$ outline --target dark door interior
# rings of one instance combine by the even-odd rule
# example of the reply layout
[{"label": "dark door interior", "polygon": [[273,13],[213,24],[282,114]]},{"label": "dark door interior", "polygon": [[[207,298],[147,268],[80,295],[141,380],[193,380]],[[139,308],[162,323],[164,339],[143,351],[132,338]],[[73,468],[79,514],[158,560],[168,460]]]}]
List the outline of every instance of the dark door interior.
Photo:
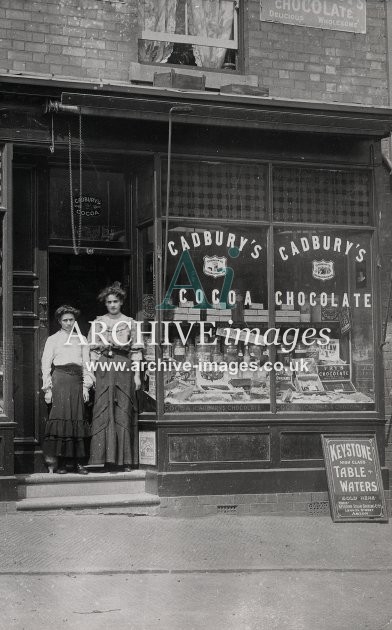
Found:
[{"label": "dark door interior", "polygon": [[[89,321],[106,312],[105,306],[97,302],[97,296],[101,289],[115,281],[120,281],[124,289],[128,290],[128,257],[115,255],[80,255],[52,253],[49,256],[49,334],[55,333],[59,327],[54,319],[54,312],[60,305],[67,304],[79,309],[81,313],[78,323],[83,334],[87,335],[89,328]],[[129,315],[128,303],[124,303],[123,311],[125,314]]]}]

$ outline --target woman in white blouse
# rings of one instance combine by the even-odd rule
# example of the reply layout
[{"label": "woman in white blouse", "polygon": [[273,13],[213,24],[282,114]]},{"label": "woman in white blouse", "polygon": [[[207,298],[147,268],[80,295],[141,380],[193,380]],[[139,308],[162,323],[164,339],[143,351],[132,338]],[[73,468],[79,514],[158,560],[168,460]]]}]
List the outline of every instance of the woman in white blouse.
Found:
[{"label": "woman in white blouse", "polygon": [[49,471],[52,472],[57,463],[57,473],[63,474],[67,472],[66,464],[73,461],[75,472],[81,474],[88,474],[80,460],[86,457],[86,440],[89,435],[88,423],[85,418],[84,403],[88,401],[89,395],[88,389],[93,385],[93,379],[87,368],[86,362],[89,358],[88,346],[82,344],[80,336],[70,335],[76,320],[79,315],[79,311],[70,305],[59,306],[55,313],[55,317],[61,327],[59,331],[49,337],[46,342],[42,358],[43,391],[45,392],[45,401],[52,406],[46,423],[43,448]]}]

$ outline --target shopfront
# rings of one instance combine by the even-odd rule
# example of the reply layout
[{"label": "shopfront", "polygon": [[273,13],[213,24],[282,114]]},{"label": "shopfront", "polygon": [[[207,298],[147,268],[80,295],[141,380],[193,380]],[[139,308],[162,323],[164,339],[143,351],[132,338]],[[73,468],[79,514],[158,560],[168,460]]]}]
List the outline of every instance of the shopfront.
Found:
[{"label": "shopfront", "polygon": [[[122,282],[129,295],[123,311],[142,323],[139,330],[146,340],[144,393],[139,421],[140,465],[150,470],[151,487],[162,496],[317,491],[327,489],[320,437],[322,433],[376,433],[382,464],[384,460],[384,426],[381,343],[381,300],[378,279],[381,140],[390,130],[389,111],[347,106],[274,102],[254,98],[136,90],[120,98],[58,91],[57,105],[39,116],[43,129],[25,129],[23,142],[11,126],[3,138],[13,142],[13,261],[14,367],[5,387],[5,409],[13,409],[9,386],[14,390],[15,426],[11,414],[2,425],[2,435],[15,429],[15,461],[17,473],[43,470],[41,435],[46,409],[40,393],[39,358],[45,338],[54,331],[53,312],[64,301],[82,310],[80,325],[83,333],[100,310],[96,298],[99,289],[116,279]],[[48,95],[36,89],[36,98],[41,107]],[[170,124],[170,154],[168,159],[168,120]],[[10,324],[9,306],[3,329]]]},{"label": "shopfront", "polygon": [[170,217],[167,235],[162,225],[163,250],[167,259],[166,281],[161,303],[163,372],[150,374],[149,396],[158,397],[164,421],[158,425],[161,494],[223,494],[325,490],[320,433],[375,431],[382,443],[382,426],[376,418],[382,413],[382,391],[379,374],[379,316],[376,266],[377,236],[374,215],[374,177],[369,166],[255,160],[182,159],[172,163]]}]

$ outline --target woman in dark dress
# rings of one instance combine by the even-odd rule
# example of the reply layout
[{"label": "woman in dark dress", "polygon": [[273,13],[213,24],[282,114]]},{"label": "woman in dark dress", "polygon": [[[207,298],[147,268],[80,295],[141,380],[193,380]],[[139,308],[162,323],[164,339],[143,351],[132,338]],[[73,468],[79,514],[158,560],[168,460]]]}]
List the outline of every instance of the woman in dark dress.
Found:
[{"label": "woman in dark dress", "polygon": [[86,363],[89,359],[87,340],[82,338],[86,345],[81,344],[81,338],[75,335],[69,336],[80,312],[67,304],[58,308],[55,313],[56,319],[61,327],[59,331],[47,339],[42,357],[43,390],[45,394],[45,400],[51,407],[45,430],[43,448],[49,471],[53,472],[57,465],[57,473],[63,474],[67,472],[66,465],[73,462],[75,472],[87,475],[87,471],[79,461],[86,457],[86,440],[89,435],[89,429],[85,417],[84,403],[89,399],[89,389],[93,383],[93,379],[87,369]]},{"label": "woman in dark dress", "polygon": [[[95,319],[95,332],[101,332],[106,344],[98,334],[93,336],[91,328],[89,333],[90,359],[98,363],[95,371],[96,385],[91,431],[90,466],[115,465],[129,471],[133,465],[131,435],[132,422],[136,409],[136,390],[140,388],[140,371],[131,369],[142,360],[143,344],[137,344],[134,320],[122,314],[121,309],[126,294],[118,282],[99,293],[98,300],[104,302],[108,313]],[[121,365],[121,369],[113,369],[116,364]],[[106,363],[106,368],[100,367]]]}]

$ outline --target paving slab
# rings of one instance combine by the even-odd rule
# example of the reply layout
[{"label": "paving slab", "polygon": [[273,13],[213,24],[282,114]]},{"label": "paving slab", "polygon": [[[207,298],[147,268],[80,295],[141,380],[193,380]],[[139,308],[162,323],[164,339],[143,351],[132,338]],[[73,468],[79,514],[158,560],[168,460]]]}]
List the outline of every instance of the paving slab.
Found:
[{"label": "paving slab", "polygon": [[64,571],[158,570],[263,569],[286,569],[379,570],[392,569],[392,524],[364,523],[334,523],[328,518],[261,516],[237,516],[223,515],[192,519],[178,519],[113,514],[87,515],[66,512],[62,514],[8,514],[0,517],[0,573],[12,571]]},{"label": "paving slab", "polygon": [[391,577],[378,573],[311,573],[278,571],[273,573],[248,574],[240,573],[230,574],[176,575],[172,574],[128,575],[8,576],[0,576],[0,587],[2,594],[1,630],[52,630],[57,627],[72,630],[259,630],[390,630],[392,626]]},{"label": "paving slab", "polygon": [[153,630],[338,630],[392,630],[392,581],[391,524],[334,524],[329,518],[218,515],[194,519],[178,519],[111,514],[66,513],[53,514],[17,513],[0,516],[0,587],[2,606],[0,630],[51,630],[55,628],[74,630]]}]

